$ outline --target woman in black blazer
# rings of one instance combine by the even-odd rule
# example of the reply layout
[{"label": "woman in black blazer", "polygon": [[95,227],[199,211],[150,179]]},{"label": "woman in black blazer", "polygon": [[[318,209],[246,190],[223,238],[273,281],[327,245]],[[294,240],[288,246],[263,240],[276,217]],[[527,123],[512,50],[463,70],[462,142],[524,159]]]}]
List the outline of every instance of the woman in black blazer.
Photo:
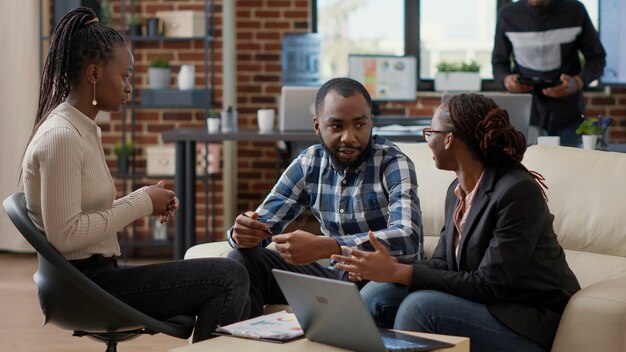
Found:
[{"label": "woman in black blazer", "polygon": [[336,267],[349,271],[353,280],[373,280],[360,291],[378,324],[396,329],[464,336],[469,336],[472,351],[544,351],[550,349],[562,313],[569,299],[580,287],[576,278],[568,266],[553,229],[553,219],[546,202],[542,176],[525,168],[521,163],[526,147],[524,136],[510,124],[507,111],[499,108],[492,99],[476,94],[461,94],[451,98],[436,110],[431,127],[424,129],[424,135],[432,151],[437,168],[456,172],[457,177],[448,189],[445,206],[445,223],[432,258],[410,264],[397,263],[381,243],[370,235],[374,252],[343,249],[351,256],[334,256]]}]

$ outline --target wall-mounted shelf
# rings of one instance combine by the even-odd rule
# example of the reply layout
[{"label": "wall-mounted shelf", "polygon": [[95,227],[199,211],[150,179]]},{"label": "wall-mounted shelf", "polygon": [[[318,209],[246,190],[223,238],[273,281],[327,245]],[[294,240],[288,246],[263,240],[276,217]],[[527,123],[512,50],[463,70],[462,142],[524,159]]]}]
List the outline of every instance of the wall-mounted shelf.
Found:
[{"label": "wall-mounted shelf", "polygon": [[134,108],[189,108],[208,109],[213,105],[211,97],[213,93],[212,89],[207,88],[205,89],[179,90],[180,89],[144,89],[140,90],[141,100],[131,105]]},{"label": "wall-mounted shelf", "polygon": [[[136,141],[136,111],[142,109],[195,109],[204,110],[205,116],[214,105],[214,88],[215,75],[213,42],[214,4],[212,0],[204,0],[205,35],[201,36],[178,37],[156,36],[124,35],[133,54],[145,50],[154,50],[154,44],[173,42],[201,42],[203,55],[203,84],[191,90],[180,90],[173,87],[166,89],[152,89],[139,87],[132,81],[134,88],[130,103],[126,105],[122,114],[121,128],[122,140],[126,140],[129,134],[131,140]],[[125,192],[135,189],[137,181],[155,179],[170,179],[174,176],[157,176],[134,172],[136,168],[132,165],[130,174],[118,173],[116,177],[122,181]],[[120,0],[120,16],[122,20],[122,26],[121,33],[129,33],[126,19],[135,17],[146,18],[145,14],[138,13],[134,10],[142,7],[136,6],[136,0]],[[125,237],[127,247],[132,248],[151,246],[173,246],[173,240],[165,241],[154,241],[149,239],[137,238],[135,225],[132,227],[130,235]],[[206,173],[195,178],[205,183],[205,192],[208,193],[211,175]],[[141,43],[149,43],[150,48],[143,48]],[[127,115],[130,115],[130,124],[127,125]],[[135,161],[134,154],[129,159]],[[205,149],[208,155],[208,143]],[[208,228],[205,237],[208,238]],[[208,203],[209,196],[207,194],[206,198]],[[213,188],[214,181],[210,184]]]}]

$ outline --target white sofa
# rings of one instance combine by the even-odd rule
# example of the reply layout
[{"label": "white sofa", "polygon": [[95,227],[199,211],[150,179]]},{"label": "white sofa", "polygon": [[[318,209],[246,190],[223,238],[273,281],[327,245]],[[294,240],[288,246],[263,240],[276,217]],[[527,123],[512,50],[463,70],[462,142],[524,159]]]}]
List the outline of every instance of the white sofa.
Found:
[{"label": "white sofa", "polygon": [[[610,152],[590,151],[566,147],[541,146],[535,145],[528,149],[523,161],[526,167],[542,174],[546,179],[548,204],[555,217],[554,227],[561,244],[565,249],[568,263],[577,277],[582,288],[568,303],[562,319],[551,351],[626,351],[626,206],[626,154]],[[419,186],[419,195],[423,214],[425,251],[428,256],[434,250],[444,219],[443,213],[445,193],[454,176],[452,172],[442,171],[435,168],[431,152],[425,143],[397,144],[415,162]],[[194,246],[187,251],[185,258],[224,256],[231,249],[225,241]],[[267,307],[271,310],[283,307]]]}]

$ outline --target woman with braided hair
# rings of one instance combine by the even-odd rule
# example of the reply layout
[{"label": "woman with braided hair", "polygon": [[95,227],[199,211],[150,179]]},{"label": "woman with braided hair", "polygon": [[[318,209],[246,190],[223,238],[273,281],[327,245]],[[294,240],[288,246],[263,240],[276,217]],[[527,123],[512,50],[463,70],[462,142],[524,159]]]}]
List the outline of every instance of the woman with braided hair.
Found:
[{"label": "woman with braided hair", "polygon": [[436,110],[431,127],[424,129],[424,135],[432,151],[436,168],[454,171],[457,177],[448,188],[445,205],[445,222],[432,258],[410,264],[397,263],[374,237],[370,238],[377,251],[369,252],[346,249],[350,256],[333,256],[339,268],[350,271],[353,279],[373,280],[360,291],[378,324],[382,327],[469,337],[472,351],[545,351],[550,349],[562,313],[570,297],[581,288],[566,262],[565,255],[553,230],[553,217],[549,212],[545,197],[543,179],[540,175],[525,168],[521,163],[526,147],[523,135],[510,124],[507,112],[497,106],[492,99],[476,94],[462,94],[450,98]]},{"label": "woman with braided hair", "polygon": [[227,325],[248,316],[249,308],[247,298],[249,281],[247,271],[237,262],[223,258],[188,260],[137,266],[119,266],[115,258],[121,254],[116,232],[134,221],[149,215],[161,216],[162,221],[170,220],[179,204],[174,192],[164,189],[161,183],[139,189],[122,198],[115,199],[115,185],[106,163],[101,142],[101,131],[94,120],[98,111],[117,111],[128,101],[132,88],[129,81],[133,65],[133,58],[123,38],[116,30],[101,23],[91,9],[82,7],[71,11],[63,17],[54,30],[42,77],[38,109],[32,134],[22,162],[22,174],[29,216],[56,249],[86,276],[123,301],[148,315],[161,319],[182,315],[197,315],[193,341],[208,339],[218,324]]}]

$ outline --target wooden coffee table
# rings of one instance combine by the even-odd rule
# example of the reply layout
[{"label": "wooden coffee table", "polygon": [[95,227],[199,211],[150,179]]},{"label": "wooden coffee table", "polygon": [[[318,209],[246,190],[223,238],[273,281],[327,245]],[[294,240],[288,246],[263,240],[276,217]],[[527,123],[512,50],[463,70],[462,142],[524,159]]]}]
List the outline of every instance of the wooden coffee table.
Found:
[{"label": "wooden coffee table", "polygon": [[[222,336],[188,345],[170,350],[172,352],[207,352],[205,351],[218,352],[248,351],[263,352],[329,352],[348,351],[344,349],[310,341],[304,338],[282,344],[227,336]],[[437,350],[443,352],[470,352],[470,347],[469,338],[453,336],[422,333],[402,331],[403,332],[426,338],[443,341],[456,345],[449,348]]]}]

